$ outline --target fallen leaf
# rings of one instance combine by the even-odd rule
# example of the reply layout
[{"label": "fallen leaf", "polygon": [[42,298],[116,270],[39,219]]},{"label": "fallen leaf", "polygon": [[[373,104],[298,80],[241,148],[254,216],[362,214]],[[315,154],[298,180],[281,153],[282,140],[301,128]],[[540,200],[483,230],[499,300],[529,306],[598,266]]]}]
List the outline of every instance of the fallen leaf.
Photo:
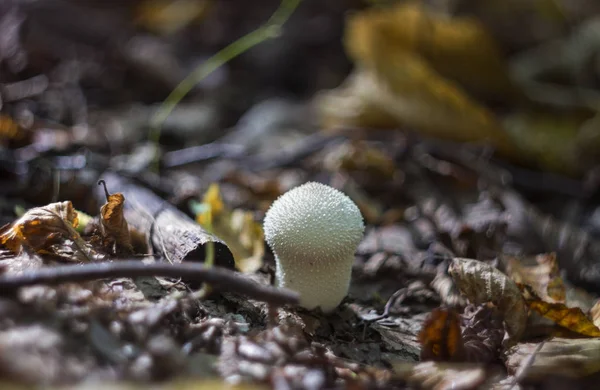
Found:
[{"label": "fallen leaf", "polygon": [[600,328],[600,299],[599,299],[590,310],[590,315],[591,319],[595,326]]},{"label": "fallen leaf", "polygon": [[6,139],[7,140],[13,140],[23,138],[24,134],[19,126],[10,116],[4,115],[0,115],[0,140]]},{"label": "fallen leaf", "polygon": [[565,303],[566,295],[566,291],[565,286],[561,278],[557,260],[555,252],[548,254],[542,254],[535,256],[536,265],[526,265],[522,263],[527,260],[514,257],[507,257],[506,271],[509,277],[517,283],[524,284],[532,288],[535,294],[544,301],[554,303]]},{"label": "fallen leaf", "polygon": [[368,143],[364,141],[347,141],[331,149],[326,155],[323,162],[326,168],[334,172],[342,171],[347,172],[363,172],[370,177],[374,177],[378,180],[391,180],[396,170],[394,161],[382,151],[378,148],[372,146]]},{"label": "fallen leaf", "polygon": [[348,16],[344,39],[346,50],[354,61],[363,63],[372,61],[381,56],[391,56],[396,53],[409,54],[423,58],[438,74],[463,86],[473,92],[497,99],[501,97],[512,100],[518,93],[515,85],[510,78],[507,65],[498,46],[479,21],[468,17],[449,17],[437,13],[430,8],[416,2],[403,2],[384,8],[373,8]]},{"label": "fallen leaf", "polygon": [[127,222],[124,216],[124,205],[125,199],[122,193],[107,194],[107,201],[100,209],[100,229],[103,240],[103,244],[105,248],[110,248],[111,252],[118,255],[128,255],[133,253],[129,229]]},{"label": "fallen leaf", "polygon": [[557,324],[571,331],[584,336],[593,337],[600,337],[600,330],[580,308],[576,307],[570,308],[562,303],[550,303],[537,299],[527,299],[526,302],[527,306],[532,310],[540,314],[540,315],[553,321]]},{"label": "fallen leaf", "polygon": [[140,25],[152,31],[163,35],[167,35],[175,33],[195,21],[202,19],[206,14],[211,2],[207,0],[143,0],[136,6],[136,22]]},{"label": "fallen leaf", "polygon": [[485,388],[484,383],[489,378],[494,376],[494,370],[490,369],[483,364],[465,363],[452,363],[430,362],[417,363],[402,361],[391,362],[392,366],[393,378],[403,380],[410,383],[416,388],[422,389],[441,390],[470,389]]},{"label": "fallen leaf", "polygon": [[516,149],[531,157],[534,167],[568,175],[578,175],[599,162],[598,151],[600,144],[597,128],[597,119],[591,118],[592,113],[544,112],[526,112],[515,113],[506,117],[502,124],[514,142]]},{"label": "fallen leaf", "polygon": [[25,244],[35,250],[38,254],[55,256],[68,261],[87,262],[99,259],[100,255],[94,251],[92,247],[82,239],[75,229],[78,224],[77,214],[70,201],[51,203],[43,207],[39,207],[28,210],[24,215],[12,224],[4,227],[0,231],[0,243],[15,253],[19,253]]},{"label": "fallen leaf", "polygon": [[[530,361],[529,366],[524,372],[523,380],[529,382],[535,382],[545,379],[548,375],[564,376],[574,378],[580,378],[600,371],[600,339],[596,338],[590,339],[576,339],[554,338],[544,342],[540,350],[535,353],[535,358]],[[506,352],[506,366],[510,374],[516,373],[535,351],[539,343],[519,343]]]},{"label": "fallen leaf", "polygon": [[7,258],[0,260],[0,267],[2,267],[2,274],[9,274],[20,275],[35,270],[42,268],[44,264],[43,260],[37,255],[26,250],[21,250],[20,253],[12,257]]},{"label": "fallen leaf", "polygon": [[458,313],[451,309],[437,308],[432,311],[423,326],[418,336],[421,347],[421,360],[446,361],[463,361],[465,358],[465,353],[464,346],[461,334],[461,319]]},{"label": "fallen leaf", "polygon": [[237,268],[241,271],[247,273],[253,273],[261,267],[264,254],[264,234],[261,225],[255,221],[252,212],[239,209],[230,210],[224,205],[218,184],[213,183],[206,192],[201,203],[192,205],[196,217],[196,221],[208,231],[213,233],[225,242],[233,254]]},{"label": "fallen leaf", "polygon": [[497,308],[490,304],[476,306],[467,306],[462,315],[462,338],[464,345],[466,361],[472,362],[489,364],[497,360],[498,356],[498,352],[501,348],[503,339],[505,333],[502,318]]},{"label": "fallen leaf", "polygon": [[520,290],[515,283],[499,270],[483,262],[471,259],[459,258],[454,258],[450,264],[449,271],[459,290],[474,304],[480,304],[491,302],[497,306],[503,318],[508,336],[507,343],[513,343],[519,341],[525,330],[528,316],[528,310]]},{"label": "fallen leaf", "polygon": [[506,70],[502,64],[491,64],[502,61],[491,46],[493,42],[477,24],[471,21],[450,21],[431,15],[415,4],[402,4],[394,8],[358,13],[348,19],[345,39],[347,50],[357,66],[354,72],[340,89],[318,96],[316,102],[322,113],[322,121],[326,127],[351,126],[367,127],[371,126],[396,128],[403,125],[407,125],[428,136],[464,142],[482,142],[491,144],[495,150],[519,160],[521,156],[514,153],[515,148],[500,124],[489,110],[476,102],[454,81],[443,76],[449,74],[472,85],[483,86],[483,81],[472,82],[474,76],[492,80],[478,71],[465,71],[471,62],[480,71],[483,66],[496,76],[504,72],[493,84],[506,89]]}]

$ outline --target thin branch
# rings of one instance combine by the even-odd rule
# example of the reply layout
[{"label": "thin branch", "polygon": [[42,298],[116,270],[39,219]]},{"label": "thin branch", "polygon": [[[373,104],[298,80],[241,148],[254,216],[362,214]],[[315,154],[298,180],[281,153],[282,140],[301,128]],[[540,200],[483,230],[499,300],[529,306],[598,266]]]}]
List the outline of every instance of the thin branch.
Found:
[{"label": "thin branch", "polygon": [[157,145],[160,137],[161,127],[176,106],[193,88],[197,84],[217,69],[234,58],[255,46],[269,39],[276,38],[281,34],[281,30],[283,25],[288,19],[299,4],[301,0],[282,0],[279,7],[271,17],[264,25],[233,42],[200,65],[181,82],[169,95],[154,115],[151,121],[149,139]]},{"label": "thin branch", "polygon": [[135,261],[119,261],[50,267],[32,271],[19,275],[8,275],[0,276],[0,294],[13,292],[19,288],[39,284],[54,285],[67,282],[81,282],[108,278],[165,276],[208,283],[224,291],[236,293],[247,296],[250,298],[278,305],[298,303],[299,295],[290,290],[261,285],[240,275],[226,269],[218,267],[207,268],[203,264],[195,263],[182,263],[173,265],[164,263],[143,264],[140,260]]}]

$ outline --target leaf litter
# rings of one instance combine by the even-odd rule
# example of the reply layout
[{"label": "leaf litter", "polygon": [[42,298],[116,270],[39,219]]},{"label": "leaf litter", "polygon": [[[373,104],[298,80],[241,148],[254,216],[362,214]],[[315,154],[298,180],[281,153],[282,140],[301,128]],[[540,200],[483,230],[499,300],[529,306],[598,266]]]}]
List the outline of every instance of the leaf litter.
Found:
[{"label": "leaf litter", "polygon": [[[213,1],[140,1],[108,8],[71,1],[31,4],[11,0],[0,6],[1,109],[0,120],[0,259],[0,382],[3,389],[11,384],[55,388],[238,388],[243,389],[538,388],[590,386],[600,373],[597,342],[600,338],[597,191],[597,115],[594,104],[598,75],[590,61],[597,51],[593,2],[582,2],[590,18],[562,2],[504,2],[508,14],[526,18],[543,29],[502,29],[511,21],[493,5],[408,3],[363,5],[305,3],[280,37],[291,49],[267,44],[224,66],[190,91],[191,97],[173,111],[158,140],[148,145],[143,135],[156,107],[200,58],[259,25],[254,21],[270,15],[240,4],[239,11]],[[344,191],[358,204],[368,228],[356,255],[349,295],[332,314],[297,309],[297,294],[276,287],[273,255],[265,246],[260,222],[271,202],[285,190],[314,179]],[[274,92],[261,87],[273,78],[279,87],[314,97],[305,102],[282,98],[255,102],[252,97]],[[349,58],[355,68],[340,70]],[[108,188],[97,188],[99,178]]]}]

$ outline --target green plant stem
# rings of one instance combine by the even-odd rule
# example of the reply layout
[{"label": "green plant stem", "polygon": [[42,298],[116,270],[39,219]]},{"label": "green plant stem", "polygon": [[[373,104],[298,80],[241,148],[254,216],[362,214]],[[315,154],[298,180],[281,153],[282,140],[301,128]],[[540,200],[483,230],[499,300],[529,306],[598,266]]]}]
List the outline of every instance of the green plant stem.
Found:
[{"label": "green plant stem", "polygon": [[[237,56],[268,39],[278,37],[282,26],[297,7],[301,0],[282,0],[279,7],[271,17],[264,25],[242,37],[229,45],[200,65],[181,82],[168,96],[151,120],[149,138],[155,145],[159,144],[161,129],[162,125],[171,113],[177,104],[189,93],[194,86],[205,78],[214,71]],[[157,155],[155,162],[159,161]]]}]

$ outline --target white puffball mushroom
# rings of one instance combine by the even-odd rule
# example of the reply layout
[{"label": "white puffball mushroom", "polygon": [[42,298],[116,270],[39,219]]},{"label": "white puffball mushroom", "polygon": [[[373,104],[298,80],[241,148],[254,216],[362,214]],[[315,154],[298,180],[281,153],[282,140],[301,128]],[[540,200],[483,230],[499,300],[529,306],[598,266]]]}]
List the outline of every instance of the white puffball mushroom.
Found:
[{"label": "white puffball mushroom", "polygon": [[278,286],[290,289],[299,293],[301,306],[307,309],[313,309],[319,307],[325,312],[334,310],[347,294],[349,288],[354,254],[363,236],[364,228],[363,218],[357,206],[348,196],[329,186],[314,182],[308,182],[289,191],[279,197],[271,206],[264,219],[264,227],[265,239],[275,254],[276,262],[276,276]]}]

